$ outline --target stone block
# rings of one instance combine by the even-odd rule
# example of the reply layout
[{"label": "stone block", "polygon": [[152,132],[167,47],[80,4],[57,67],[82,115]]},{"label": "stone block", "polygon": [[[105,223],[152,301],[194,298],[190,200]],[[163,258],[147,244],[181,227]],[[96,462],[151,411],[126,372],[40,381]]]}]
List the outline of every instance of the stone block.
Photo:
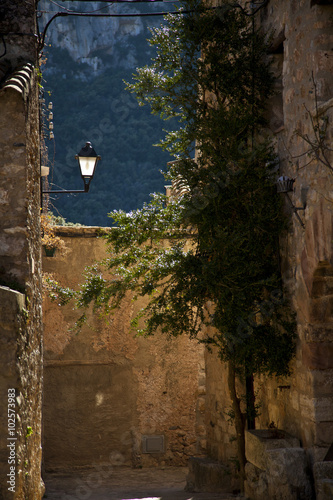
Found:
[{"label": "stone block", "polygon": [[333,369],[329,370],[320,370],[312,371],[312,377],[313,383],[312,381],[313,390],[315,397],[328,396],[332,395],[333,391]]},{"label": "stone block", "polygon": [[312,498],[312,491],[308,473],[308,464],[305,450],[302,448],[281,448],[279,449],[269,450],[267,454],[268,458],[267,467],[271,480],[271,484],[276,483],[276,485],[281,484],[286,484],[291,485],[293,490],[299,493],[299,498],[310,499]]},{"label": "stone block", "polygon": [[207,448],[207,440],[205,439],[201,439],[200,442],[200,446],[202,450],[206,450]]},{"label": "stone block", "polygon": [[328,480],[333,480],[333,462],[331,461],[321,461],[323,462],[318,462],[314,464],[313,468],[313,472],[315,481],[325,480],[330,479]]},{"label": "stone block", "polygon": [[232,474],[229,468],[221,463],[207,458],[203,458],[191,457],[188,464],[189,468],[189,472],[187,479],[186,490],[193,492],[231,492],[238,490],[239,484]]},{"label": "stone block", "polygon": [[315,408],[315,402],[314,398],[308,397],[307,395],[301,394],[299,398],[300,400],[300,412],[303,418],[304,419],[314,421],[315,419],[315,411],[314,406]]},{"label": "stone block", "polygon": [[307,366],[311,370],[324,370],[333,368],[333,343],[329,342],[310,342],[303,345],[302,350],[302,358],[304,366]]},{"label": "stone block", "polygon": [[246,498],[249,498],[257,500],[267,500],[268,485],[268,481],[266,472],[256,467],[252,463],[248,462],[245,467],[246,480],[244,484],[244,491]]},{"label": "stone block", "polygon": [[296,390],[291,393],[291,404],[293,409],[297,411],[299,411],[299,394]]},{"label": "stone block", "polygon": [[255,467],[252,463],[246,463],[246,474],[245,491],[246,495],[252,499],[259,500],[296,500],[313,500],[313,491],[308,471],[308,465],[305,450],[301,448],[279,448],[267,450],[265,454],[266,458],[266,470]]},{"label": "stone block", "polygon": [[311,420],[314,422],[332,422],[333,418],[333,397],[322,397],[312,398],[307,396],[303,394],[304,395],[300,395],[300,405],[302,417],[306,420]]},{"label": "stone block", "polygon": [[314,464],[313,471],[315,481],[316,499],[319,500],[331,500],[333,497],[333,462],[318,462]]},{"label": "stone block", "polygon": [[333,481],[331,480],[327,480],[319,483],[316,489],[316,499],[319,500],[332,500],[333,496]]},{"label": "stone block", "polygon": [[333,420],[333,397],[323,397],[321,398],[316,398],[315,401],[315,413],[316,421],[319,422],[332,422]]},{"label": "stone block", "polygon": [[267,454],[268,450],[284,448],[298,448],[300,444],[299,440],[291,436],[282,430],[276,429],[261,429],[259,430],[252,430],[246,431],[245,436],[246,459],[260,469],[265,470],[267,465]]},{"label": "stone block", "polygon": [[197,410],[202,413],[206,412],[205,411],[205,398],[201,397],[199,399],[198,397],[197,404]]},{"label": "stone block", "polygon": [[329,296],[324,296],[320,298],[313,299],[311,303],[310,318],[311,321],[328,321],[332,318],[333,310],[333,296],[331,295]]},{"label": "stone block", "polygon": [[327,446],[323,447],[324,446],[313,446],[311,450],[311,459],[312,463],[316,463],[324,461],[325,457],[327,453]]},{"label": "stone block", "polygon": [[196,427],[196,431],[199,437],[200,436],[204,436],[206,433],[206,427],[203,425],[197,425]]},{"label": "stone block", "polygon": [[322,324],[318,324],[312,325],[305,329],[306,335],[305,340],[310,343],[313,342],[317,343],[322,342],[328,342],[333,343],[333,329],[331,323],[326,323]]},{"label": "stone block", "polygon": [[331,295],[333,292],[333,281],[332,276],[316,276],[313,281],[312,288],[312,297],[315,298],[319,298],[326,295]]},{"label": "stone block", "polygon": [[[315,428],[315,442],[317,446],[324,446],[328,447],[332,442],[333,430],[333,421],[332,421],[330,422],[318,422]],[[333,420],[333,416],[332,415],[332,420]]]}]

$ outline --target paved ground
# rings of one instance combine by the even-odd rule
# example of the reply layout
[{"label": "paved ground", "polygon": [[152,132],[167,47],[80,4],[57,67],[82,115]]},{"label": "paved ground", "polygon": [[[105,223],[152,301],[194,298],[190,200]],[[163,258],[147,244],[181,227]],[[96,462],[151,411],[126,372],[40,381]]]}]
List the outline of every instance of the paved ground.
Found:
[{"label": "paved ground", "polygon": [[192,493],[184,491],[187,468],[170,467],[149,469],[134,469],[122,467],[109,470],[96,467],[94,470],[66,473],[50,473],[44,474],[44,479],[46,490],[44,498],[48,500],[171,500],[215,500],[238,499],[234,496],[214,493]]}]

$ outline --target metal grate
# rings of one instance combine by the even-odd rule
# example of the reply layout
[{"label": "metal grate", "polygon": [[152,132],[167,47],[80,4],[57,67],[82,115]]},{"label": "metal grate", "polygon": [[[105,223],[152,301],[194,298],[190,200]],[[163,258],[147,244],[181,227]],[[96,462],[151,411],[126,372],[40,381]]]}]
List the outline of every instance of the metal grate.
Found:
[{"label": "metal grate", "polygon": [[162,435],[149,435],[151,436],[144,435],[146,436],[142,436],[142,453],[164,453],[164,436]]}]

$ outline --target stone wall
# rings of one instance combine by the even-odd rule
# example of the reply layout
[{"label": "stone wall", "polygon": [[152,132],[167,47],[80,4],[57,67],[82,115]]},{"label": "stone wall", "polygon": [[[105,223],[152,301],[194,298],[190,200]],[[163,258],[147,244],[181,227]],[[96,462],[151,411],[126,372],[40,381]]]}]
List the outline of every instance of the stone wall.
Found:
[{"label": "stone wall", "polygon": [[[39,500],[43,493],[41,478],[41,412],[42,388],[41,303],[40,206],[39,115],[38,88],[35,71],[36,49],[35,0],[23,2],[2,1],[0,8],[0,27],[7,49],[0,59],[0,144],[1,148],[0,171],[0,270],[1,300],[0,323],[2,362],[0,366],[1,417],[0,466],[1,470],[0,499]],[[16,414],[15,429],[15,446],[12,451],[7,448],[8,426],[7,416],[8,390],[15,390],[14,410]],[[8,491],[7,474],[14,471],[15,491]],[[8,463],[8,451],[15,452],[14,462]],[[16,33],[29,33],[20,36]]]},{"label": "stone wall", "polygon": [[[175,339],[157,334],[150,338],[136,337],[134,332],[130,330],[130,320],[142,304],[128,296],[114,315],[109,317],[107,322],[90,312],[87,325],[77,335],[70,331],[80,313],[71,306],[60,307],[45,297],[44,304],[44,435],[43,442],[45,470],[62,469],[73,467],[91,467],[97,464],[108,464],[115,455],[119,462],[136,467],[162,465],[185,465],[190,455],[200,455],[205,447],[204,411],[205,379],[203,348],[185,336]],[[84,267],[106,257],[105,240],[97,237],[97,228],[72,228],[58,229],[67,247],[67,254],[43,258],[43,270],[64,285],[75,287],[81,282]],[[156,436],[163,436],[164,443],[160,452],[161,438]]]},{"label": "stone wall", "polygon": [[206,408],[207,448],[208,456],[227,465],[231,466],[237,455],[236,440],[236,436],[233,422],[229,415],[232,405],[229,395],[227,381],[227,371],[225,365],[221,363],[214,348],[213,353],[205,352],[206,366]]},{"label": "stone wall", "polygon": [[[22,314],[25,304],[24,295],[18,292],[5,287],[0,287],[0,317],[1,339],[0,359],[1,365],[1,376],[0,393],[1,401],[0,426],[1,430],[0,435],[0,498],[15,498],[11,493],[6,494],[11,484],[6,482],[13,479],[7,476],[11,471],[9,466],[13,465],[15,469],[13,485],[15,490],[17,478],[16,469],[17,441],[15,416],[16,410],[15,392],[13,400],[11,397],[18,384],[18,374],[16,369],[17,339],[20,335]],[[13,436],[13,440],[7,439]],[[15,458],[12,465],[12,457]],[[12,450],[12,456],[9,455]]]},{"label": "stone wall", "polygon": [[11,74],[19,68],[27,63],[36,64],[36,46],[37,40],[36,17],[36,0],[27,0],[23,2],[14,2],[11,0],[2,0],[0,6],[0,20],[1,32],[4,36],[5,47],[3,43],[2,44],[0,63],[0,81],[4,80],[7,76]]},{"label": "stone wall", "polygon": [[[309,154],[309,144],[297,132],[313,141],[315,137],[314,120],[316,116],[327,117],[328,121],[325,143],[331,148],[332,141],[333,101],[333,52],[332,37],[333,7],[332,2],[311,2],[307,0],[271,0],[255,17],[265,30],[274,32],[271,56],[280,94],[270,102],[269,113],[271,134],[280,160],[280,173],[296,179],[293,192],[289,193],[294,206],[301,207],[306,199],[306,209],[293,213],[286,198],[286,211],[290,220],[290,228],[280,243],[282,272],[284,281],[292,298],[293,306],[297,314],[297,328],[298,336],[296,357],[292,367],[292,376],[284,380],[269,380],[259,377],[255,382],[257,397],[262,403],[261,414],[256,423],[257,428],[277,427],[286,431],[299,439],[300,446],[306,450],[307,462],[311,465],[324,459],[333,439],[333,347],[332,284],[333,168],[333,154],[327,150],[323,153],[317,150],[318,156]],[[230,442],[234,437],[226,415],[230,404],[225,385],[225,370],[214,355],[207,354],[207,447],[212,458],[229,462],[235,452]]]},{"label": "stone wall", "polygon": [[290,2],[271,1],[260,19],[266,30],[273,27],[277,33],[284,33],[282,91],[284,125],[275,135],[276,145],[281,164],[281,173],[296,178],[294,192],[289,194],[295,206],[301,207],[306,200],[306,210],[298,212],[304,227],[294,214],[290,213],[292,225],[281,246],[283,279],[293,298],[293,304],[297,314],[298,332],[297,353],[292,377],[288,380],[274,383],[263,389],[266,402],[262,425],[272,422],[300,438],[302,446],[306,448],[311,462],[320,461],[324,458],[333,439],[333,411],[332,316],[330,278],[332,274],[332,237],[333,207],[331,194],[333,185],[333,155],[330,151],[318,152],[318,157],[308,154],[309,144],[296,131],[313,141],[315,137],[314,120],[317,114],[321,118],[327,117],[328,121],[325,143],[330,145],[332,141],[333,99],[333,52],[332,45],[333,5],[312,5],[308,1]]}]

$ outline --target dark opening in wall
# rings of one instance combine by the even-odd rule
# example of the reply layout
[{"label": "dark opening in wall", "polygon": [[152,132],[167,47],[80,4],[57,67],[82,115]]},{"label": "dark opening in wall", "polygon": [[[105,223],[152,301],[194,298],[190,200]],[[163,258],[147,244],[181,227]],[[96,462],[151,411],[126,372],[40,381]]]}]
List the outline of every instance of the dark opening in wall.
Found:
[{"label": "dark opening in wall", "polygon": [[333,0],[311,0],[311,7],[315,5],[333,5]]},{"label": "dark opening in wall", "polygon": [[268,108],[270,110],[268,118],[269,126],[273,133],[278,133],[284,126],[284,117],[283,94],[283,73],[284,51],[284,44],[285,38],[284,31],[281,31],[280,33],[273,41],[270,48],[271,62],[271,66],[275,79],[275,94],[270,100]]}]

